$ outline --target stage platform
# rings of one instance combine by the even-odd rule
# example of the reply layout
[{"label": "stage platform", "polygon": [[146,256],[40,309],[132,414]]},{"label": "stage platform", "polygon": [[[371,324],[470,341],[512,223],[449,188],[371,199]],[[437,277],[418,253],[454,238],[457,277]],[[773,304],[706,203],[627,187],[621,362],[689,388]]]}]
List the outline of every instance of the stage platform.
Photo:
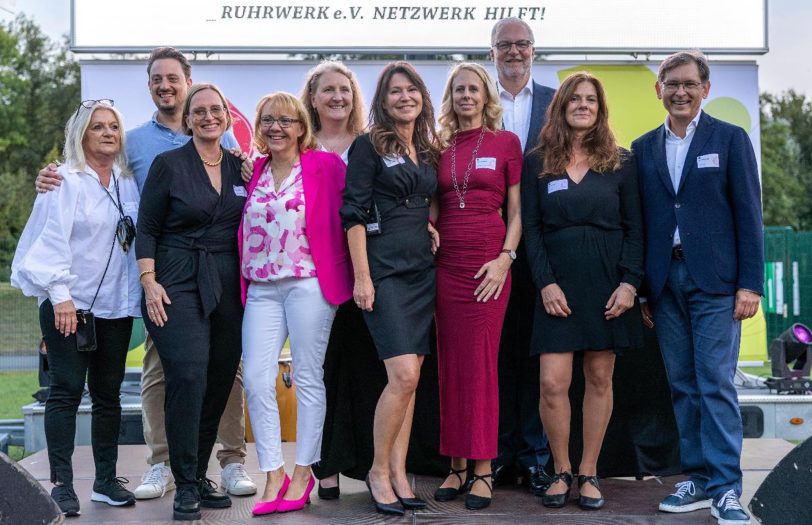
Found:
[{"label": "stage platform", "polygon": [[[603,510],[596,512],[583,512],[572,502],[563,509],[545,509],[539,499],[520,488],[497,488],[492,505],[484,511],[474,512],[465,509],[461,498],[449,503],[437,503],[430,497],[441,479],[419,476],[414,478],[415,492],[430,503],[424,511],[409,512],[403,517],[384,517],[376,513],[362,482],[341,477],[341,499],[334,501],[321,501],[313,491],[312,502],[304,511],[253,518],[250,512],[256,497],[232,497],[233,504],[230,509],[203,509],[203,520],[194,523],[225,525],[271,523],[304,525],[326,523],[336,524],[391,523],[439,525],[466,524],[504,524],[543,523],[547,525],[696,525],[716,523],[708,511],[699,511],[682,515],[657,512],[658,501],[673,491],[673,485],[682,478],[650,478],[640,481],[629,479],[606,479],[601,481],[607,504]],[[77,447],[74,457],[75,488],[80,500],[82,516],[65,520],[68,524],[169,525],[172,521],[172,492],[162,499],[142,501],[130,508],[116,508],[89,501],[94,471],[90,446]],[[755,491],[769,472],[793,447],[791,443],[776,439],[746,439],[743,452],[744,486],[743,504],[748,504]],[[127,445],[120,447],[118,474],[131,480],[127,488],[134,489],[145,469],[146,445]],[[43,450],[19,462],[50,491],[47,451]],[[262,491],[264,476],[259,472],[253,445],[250,443],[246,467]],[[295,444],[286,442],[283,446],[288,471],[293,468]],[[219,483],[219,465],[213,460],[209,468],[209,476]]]}]

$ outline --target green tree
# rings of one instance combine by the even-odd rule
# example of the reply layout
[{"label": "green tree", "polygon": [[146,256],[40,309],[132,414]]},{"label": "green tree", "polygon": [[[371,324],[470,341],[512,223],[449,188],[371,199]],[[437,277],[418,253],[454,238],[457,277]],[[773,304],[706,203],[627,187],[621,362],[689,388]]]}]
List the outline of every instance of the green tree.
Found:
[{"label": "green tree", "polygon": [[761,121],[762,175],[764,191],[764,207],[765,223],[775,225],[790,225],[800,229],[812,229],[812,101],[808,100],[805,95],[790,90],[780,95],[763,94],[761,98]]},{"label": "green tree", "polygon": [[61,151],[64,141],[64,125],[80,101],[79,67],[69,53],[67,42],[53,43],[34,22],[21,15],[10,22],[0,24],[0,186],[3,190],[0,194],[0,279],[8,278],[8,261],[28,217],[34,197],[33,178],[46,161],[53,160],[53,151]]}]

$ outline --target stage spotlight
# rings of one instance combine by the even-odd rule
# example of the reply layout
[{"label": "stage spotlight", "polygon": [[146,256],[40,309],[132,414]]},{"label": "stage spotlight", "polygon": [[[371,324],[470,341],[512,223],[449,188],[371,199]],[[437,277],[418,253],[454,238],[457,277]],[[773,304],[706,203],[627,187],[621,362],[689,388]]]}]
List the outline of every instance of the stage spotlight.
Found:
[{"label": "stage spotlight", "polygon": [[767,381],[769,386],[776,388],[780,392],[803,393],[809,390],[809,381],[802,379],[809,376],[810,368],[812,368],[812,330],[800,323],[795,323],[778,337],[773,340],[770,346],[769,351],[773,378]]}]

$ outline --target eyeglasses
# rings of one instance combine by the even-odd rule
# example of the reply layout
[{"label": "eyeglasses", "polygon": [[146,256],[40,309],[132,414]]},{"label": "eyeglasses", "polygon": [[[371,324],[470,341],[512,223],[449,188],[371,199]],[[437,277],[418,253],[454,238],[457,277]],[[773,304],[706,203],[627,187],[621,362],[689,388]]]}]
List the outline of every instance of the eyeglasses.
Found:
[{"label": "eyeglasses", "polygon": [[225,112],[224,108],[220,106],[213,106],[208,109],[201,107],[191,110],[191,113],[196,120],[204,120],[209,112],[213,118],[219,118],[223,116]]},{"label": "eyeglasses", "polygon": [[520,40],[515,42],[502,41],[495,43],[492,47],[496,48],[499,52],[508,52],[515,45],[518,51],[525,51],[535,44],[529,40]]},{"label": "eyeglasses", "polygon": [[265,116],[260,119],[261,126],[267,128],[273,127],[274,123],[278,123],[280,127],[284,129],[290,127],[294,123],[302,122],[300,121],[302,120],[293,118],[287,117],[274,118],[269,116]]},{"label": "eyeglasses", "polygon": [[669,81],[665,82],[660,82],[666,92],[673,93],[679,91],[680,87],[683,87],[685,91],[690,92],[698,90],[703,84],[702,82],[690,81],[678,82],[680,81]]},{"label": "eyeglasses", "polygon": [[116,229],[116,237],[124,252],[127,253],[136,235],[136,230],[132,219],[129,215],[124,215],[118,221]]},{"label": "eyeglasses", "polygon": [[75,115],[78,115],[79,110],[83,108],[88,109],[92,109],[97,106],[101,106],[114,107],[114,99],[89,99],[87,100],[81,101],[79,105],[76,110]]}]

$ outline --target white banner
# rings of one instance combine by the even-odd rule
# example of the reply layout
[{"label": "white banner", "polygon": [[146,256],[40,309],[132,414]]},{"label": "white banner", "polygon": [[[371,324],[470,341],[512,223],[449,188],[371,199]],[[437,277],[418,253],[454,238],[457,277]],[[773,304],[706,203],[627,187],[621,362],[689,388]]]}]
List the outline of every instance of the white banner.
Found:
[{"label": "white banner", "polygon": [[[533,80],[556,89],[567,75],[577,70],[587,70],[601,79],[606,91],[610,112],[610,123],[622,146],[628,147],[635,138],[663,123],[666,113],[661,102],[655,95],[657,63],[607,63],[550,62],[534,66]],[[193,63],[193,80],[200,82],[214,82],[224,91],[235,113],[234,133],[245,151],[251,148],[256,103],[264,94],[276,91],[287,91],[299,96],[308,70],[315,64],[306,62],[254,63],[218,62]],[[147,85],[146,63],[138,61],[117,62],[94,61],[81,63],[82,99],[112,98],[124,115],[127,130],[148,120],[155,110]],[[751,62],[711,63],[711,92],[703,107],[709,114],[740,126],[748,132],[756,152],[756,158],[760,160],[760,145],[757,65]],[[416,62],[415,66],[428,86],[437,116],[450,64],[435,62]],[[358,77],[365,102],[369,104],[380,71],[385,63],[366,61],[347,64]],[[487,62],[486,67],[494,74],[491,64]]]},{"label": "white banner", "polygon": [[515,15],[529,23],[535,33],[537,51],[545,53],[669,52],[687,48],[699,48],[712,53],[763,53],[767,51],[766,0],[682,0],[676,3],[647,0],[512,0],[508,1],[484,0],[299,0],[292,2],[231,3],[227,0],[140,0],[136,1],[72,0],[72,50],[79,52],[117,52],[142,51],[166,44],[190,51],[211,52],[440,52],[483,52],[490,47],[490,31],[496,20]]}]

